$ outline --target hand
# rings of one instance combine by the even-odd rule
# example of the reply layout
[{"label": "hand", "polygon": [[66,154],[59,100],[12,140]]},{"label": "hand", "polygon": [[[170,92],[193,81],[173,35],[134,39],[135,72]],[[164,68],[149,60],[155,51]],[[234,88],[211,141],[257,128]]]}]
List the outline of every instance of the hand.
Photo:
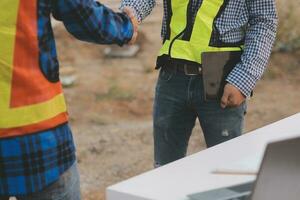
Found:
[{"label": "hand", "polygon": [[130,43],[127,43],[131,45],[135,43],[138,35],[138,27],[139,23],[134,14],[134,10],[133,12],[132,8],[128,7],[124,7],[123,9],[123,13],[124,11],[129,17],[132,23],[134,31],[132,38],[129,42]]},{"label": "hand", "polygon": [[228,83],[225,86],[223,95],[221,101],[221,106],[223,109],[227,107],[235,107],[239,106],[245,101],[246,97],[241,93],[239,89],[232,85]]}]

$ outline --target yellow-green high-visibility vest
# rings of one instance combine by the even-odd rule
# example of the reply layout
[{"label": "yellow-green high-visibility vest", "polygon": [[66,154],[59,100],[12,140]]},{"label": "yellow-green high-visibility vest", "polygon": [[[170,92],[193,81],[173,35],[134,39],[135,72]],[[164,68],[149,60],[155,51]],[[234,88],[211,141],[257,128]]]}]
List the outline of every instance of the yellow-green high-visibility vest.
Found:
[{"label": "yellow-green high-visibility vest", "polygon": [[242,51],[241,47],[243,44],[239,43],[231,44],[221,43],[223,44],[214,43],[212,37],[216,34],[214,26],[215,25],[215,21],[221,14],[229,0],[203,0],[202,4],[197,13],[193,24],[191,23],[192,19],[191,13],[192,1],[190,0],[167,0],[169,15],[167,19],[167,35],[159,54],[158,60],[165,57],[177,60],[186,61],[198,64],[202,63],[201,58],[202,52],[238,51]]}]

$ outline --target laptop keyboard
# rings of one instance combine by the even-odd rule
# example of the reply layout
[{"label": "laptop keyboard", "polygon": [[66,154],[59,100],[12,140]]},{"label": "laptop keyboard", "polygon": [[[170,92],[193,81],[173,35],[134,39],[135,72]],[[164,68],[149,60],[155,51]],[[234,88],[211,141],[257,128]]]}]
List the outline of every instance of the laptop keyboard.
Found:
[{"label": "laptop keyboard", "polygon": [[237,195],[233,198],[229,198],[225,200],[249,200],[250,198],[251,192],[253,188],[254,182],[250,182],[248,183],[247,183],[240,185],[235,186],[227,188],[228,189],[237,193]]},{"label": "laptop keyboard", "polygon": [[253,182],[250,182],[248,183],[236,186],[230,187],[227,189],[232,190],[236,192],[241,193],[242,193],[246,191],[252,191],[253,187],[254,182],[253,184]]},{"label": "laptop keyboard", "polygon": [[250,194],[244,194],[238,197],[230,198],[225,200],[250,200]]},{"label": "laptop keyboard", "polygon": [[248,200],[250,199],[250,195],[254,184],[254,182],[250,182],[248,183],[243,184],[236,186],[234,186],[226,188],[222,188],[204,192],[188,195],[188,197],[192,200]]},{"label": "laptop keyboard", "polygon": [[247,195],[245,196],[232,199],[228,199],[231,200],[250,200],[250,195]]}]

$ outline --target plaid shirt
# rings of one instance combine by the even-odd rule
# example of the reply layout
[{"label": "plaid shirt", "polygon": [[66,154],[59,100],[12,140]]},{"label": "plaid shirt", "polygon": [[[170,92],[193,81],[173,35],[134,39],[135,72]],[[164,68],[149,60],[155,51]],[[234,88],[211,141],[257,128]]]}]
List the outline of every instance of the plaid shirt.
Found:
[{"label": "plaid shirt", "polygon": [[[261,77],[266,67],[276,35],[277,23],[277,14],[274,0],[226,0],[228,4],[220,17],[216,21],[215,27],[216,26],[220,34],[219,38],[212,38],[227,43],[233,43],[241,41],[244,41],[244,51],[241,62],[235,67],[228,77],[227,81],[237,87],[244,95],[249,96],[254,88],[256,83]],[[127,6],[132,7],[135,11],[138,19],[141,21],[149,14],[155,5],[155,0],[122,0],[121,8]],[[163,0],[164,4],[164,18],[162,28],[162,38],[164,38],[166,34],[166,19],[169,11],[167,9],[167,0]],[[191,12],[196,16],[198,10],[202,4],[203,0],[193,0],[193,6]]]},{"label": "plaid shirt", "polygon": [[[0,139],[0,196],[13,196],[26,195],[42,190],[50,184],[58,180],[61,174],[65,172],[75,161],[75,150],[72,135],[68,125],[62,125],[60,127],[26,136],[3,139]],[[129,18],[125,14],[119,13],[114,13],[112,10],[93,0],[38,0],[38,37],[40,52],[40,66],[46,76],[51,80],[55,81],[58,77],[58,64],[54,38],[51,26],[50,14],[53,14],[56,19],[62,21],[69,32],[77,38],[84,41],[102,44],[110,44],[115,43],[121,45],[127,43],[131,38],[133,34],[133,28]]]},{"label": "plaid shirt", "polygon": [[0,195],[6,196],[25,195],[39,191],[40,191],[50,184],[58,180],[59,176],[67,170],[75,161],[75,150],[72,135],[68,125],[63,125],[51,130],[26,136],[3,139],[0,140]]}]

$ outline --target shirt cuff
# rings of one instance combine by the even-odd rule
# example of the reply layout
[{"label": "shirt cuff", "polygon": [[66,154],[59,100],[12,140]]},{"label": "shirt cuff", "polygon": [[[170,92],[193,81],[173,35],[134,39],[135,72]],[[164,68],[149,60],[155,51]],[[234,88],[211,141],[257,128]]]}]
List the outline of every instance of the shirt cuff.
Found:
[{"label": "shirt cuff", "polygon": [[232,70],[232,71],[227,78],[226,81],[231,84],[238,88],[246,97],[250,97],[253,90],[256,84],[257,79],[252,75],[248,73],[248,72],[244,70],[239,68],[238,65]]},{"label": "shirt cuff", "polygon": [[122,44],[119,44],[119,46],[123,46],[124,44],[128,44],[131,40],[133,36],[134,32],[134,28],[132,22],[131,24],[131,20],[125,13],[126,17],[127,19],[128,17],[128,21],[130,21],[129,25],[130,24],[127,31],[124,32],[124,36],[125,34],[124,38],[125,38]]},{"label": "shirt cuff", "polygon": [[128,7],[132,9],[130,10],[132,10],[135,17],[140,24],[142,21],[142,19],[141,14],[138,14],[137,9],[133,8],[135,7],[129,6],[125,6],[121,5],[120,9],[123,13],[125,7]]},{"label": "shirt cuff", "polygon": [[123,11],[124,7],[130,7],[133,11],[135,16],[139,23],[140,23],[150,14],[153,7],[154,7],[155,3],[154,1],[136,0],[135,1],[131,0],[122,0],[120,8],[121,11]]}]

